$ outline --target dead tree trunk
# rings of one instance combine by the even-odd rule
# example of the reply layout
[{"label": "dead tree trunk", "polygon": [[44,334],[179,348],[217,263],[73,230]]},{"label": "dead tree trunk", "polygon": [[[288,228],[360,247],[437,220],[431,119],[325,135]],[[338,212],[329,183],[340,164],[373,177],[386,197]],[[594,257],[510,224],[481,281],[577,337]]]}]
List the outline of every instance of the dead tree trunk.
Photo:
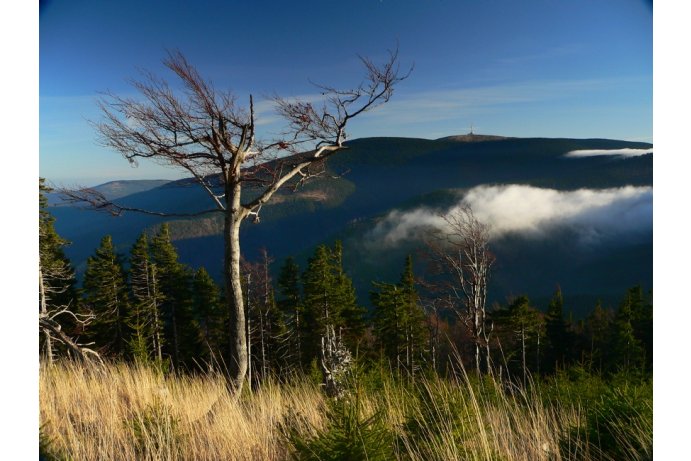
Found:
[{"label": "dead tree trunk", "polygon": [[482,374],[482,356],[484,351],[486,372],[491,372],[490,341],[493,328],[488,324],[486,313],[487,287],[490,272],[495,259],[489,248],[489,227],[477,219],[469,206],[461,205],[442,217],[445,223],[445,228],[438,231],[435,240],[427,242],[439,270],[449,277],[447,289],[454,301],[452,308],[468,329],[472,338],[473,361],[478,375]]},{"label": "dead tree trunk", "polygon": [[[295,188],[313,177],[325,172],[324,162],[328,157],[345,148],[346,126],[351,119],[388,101],[393,93],[394,86],[410,74],[399,75],[396,49],[384,65],[378,66],[367,59],[362,59],[366,72],[366,78],[353,89],[343,90],[325,86],[318,86],[324,105],[316,108],[308,102],[274,98],[278,113],[288,124],[285,135],[279,140],[257,139],[253,101],[250,94],[248,111],[238,106],[235,96],[231,92],[218,91],[178,52],[171,53],[164,63],[181,81],[185,90],[181,99],[165,80],[145,73],[145,80],[132,83],[142,97],[138,99],[108,94],[99,104],[106,121],[96,124],[104,145],[115,149],[133,164],[143,158],[180,168],[191,175],[206,192],[214,205],[213,209],[192,213],[187,216],[216,212],[222,213],[224,218],[224,274],[227,304],[230,320],[229,382],[235,392],[240,392],[248,369],[246,314],[242,290],[240,264],[240,226],[250,215],[258,223],[260,210],[281,187],[292,181]],[[162,212],[119,206],[92,189],[62,192],[75,201],[85,201],[96,208],[118,214],[129,210],[164,216],[172,216]],[[241,195],[243,183],[258,188],[254,198],[243,202]]]},{"label": "dead tree trunk", "polygon": [[[44,282],[43,272],[39,260],[39,292],[40,314],[41,317],[48,317],[46,295],[46,288]],[[45,337],[45,343],[46,359],[49,364],[53,364],[53,349],[51,331],[47,328],[43,328],[43,332]]]}]

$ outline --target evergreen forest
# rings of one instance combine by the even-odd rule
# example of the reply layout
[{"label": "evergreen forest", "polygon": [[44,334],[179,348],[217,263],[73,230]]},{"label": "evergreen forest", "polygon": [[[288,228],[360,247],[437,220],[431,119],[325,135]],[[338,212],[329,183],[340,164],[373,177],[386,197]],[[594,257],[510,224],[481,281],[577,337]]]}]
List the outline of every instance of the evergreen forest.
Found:
[{"label": "evergreen forest", "polygon": [[[40,254],[41,452],[45,459],[106,459],[114,453],[137,459],[652,459],[652,426],[653,318],[652,293],[635,284],[621,294],[617,305],[595,303],[587,314],[575,317],[558,285],[546,306],[537,305],[524,293],[485,306],[487,283],[493,264],[490,241],[471,248],[484,254],[486,259],[453,258],[467,249],[467,242],[426,248],[401,259],[397,278],[370,280],[369,299],[358,299],[351,274],[344,269],[342,243],[318,245],[302,266],[293,255],[278,261],[264,248],[256,261],[241,260],[248,362],[246,384],[238,401],[227,381],[230,315],[224,304],[225,291],[203,267],[195,269],[181,263],[167,223],[140,234],[128,252],[119,252],[107,234],[87,260],[81,283],[63,249],[70,243],[57,233],[44,196],[51,190],[41,179],[39,190]],[[455,218],[471,225],[481,225],[468,215]],[[486,272],[468,272],[470,266],[481,266]],[[75,402],[76,391],[84,394]]]}]

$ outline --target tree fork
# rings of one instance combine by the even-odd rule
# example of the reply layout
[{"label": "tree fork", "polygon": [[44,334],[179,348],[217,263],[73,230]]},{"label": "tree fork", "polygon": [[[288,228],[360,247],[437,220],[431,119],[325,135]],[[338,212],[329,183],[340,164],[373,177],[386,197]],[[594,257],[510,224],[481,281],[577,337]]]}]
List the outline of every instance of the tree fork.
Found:
[{"label": "tree fork", "polygon": [[[214,212],[224,213],[224,272],[227,307],[231,321],[228,382],[236,393],[240,393],[248,368],[246,317],[241,281],[240,260],[240,225],[251,214],[258,223],[260,209],[283,186],[292,181],[298,186],[324,172],[323,161],[344,148],[346,126],[350,119],[389,101],[396,85],[409,76],[412,68],[405,74],[399,74],[397,49],[389,52],[389,60],[379,67],[367,58],[361,58],[365,71],[365,79],[353,89],[341,90],[327,86],[317,86],[323,98],[323,106],[317,109],[309,102],[274,98],[278,113],[287,123],[287,131],[279,140],[257,140],[253,97],[249,96],[249,111],[236,107],[235,96],[229,92],[217,91],[211,83],[205,80],[180,52],[171,52],[163,63],[182,81],[185,98],[180,100],[165,80],[146,74],[143,81],[135,81],[133,85],[143,99],[128,98],[107,93],[99,103],[105,121],[95,124],[104,145],[118,151],[133,165],[143,158],[181,169],[190,174],[209,196],[215,208],[187,214],[191,216]],[[113,203],[94,190],[83,189],[75,191],[61,191],[72,201],[85,202],[95,208],[115,214],[130,211],[166,216],[164,212],[133,208]],[[242,182],[260,187],[260,192],[245,204],[241,200]],[[210,178],[221,178],[224,194],[218,195]]]}]

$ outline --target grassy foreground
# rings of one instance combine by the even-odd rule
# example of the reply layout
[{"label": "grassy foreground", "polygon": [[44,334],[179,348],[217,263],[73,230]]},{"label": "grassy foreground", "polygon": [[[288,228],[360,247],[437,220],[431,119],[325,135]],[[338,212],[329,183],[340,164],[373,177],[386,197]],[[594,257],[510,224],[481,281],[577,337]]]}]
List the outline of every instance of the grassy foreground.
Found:
[{"label": "grassy foreground", "polygon": [[338,460],[601,460],[652,459],[652,383],[604,382],[592,376],[563,376],[544,383],[530,385],[528,391],[509,390],[488,380],[420,378],[413,385],[371,373],[358,379],[348,398],[333,403],[322,396],[318,386],[304,378],[288,385],[268,384],[254,392],[246,392],[236,399],[227,393],[222,375],[164,376],[147,368],[124,364],[110,364],[103,367],[86,368],[74,363],[40,367],[40,392],[41,452],[45,459],[105,460]]}]

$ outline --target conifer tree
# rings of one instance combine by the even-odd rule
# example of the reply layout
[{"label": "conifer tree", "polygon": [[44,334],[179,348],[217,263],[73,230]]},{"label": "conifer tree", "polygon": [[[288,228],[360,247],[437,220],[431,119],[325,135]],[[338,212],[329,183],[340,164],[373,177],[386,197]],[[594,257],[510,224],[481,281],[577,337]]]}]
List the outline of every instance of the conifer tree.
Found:
[{"label": "conifer tree", "polygon": [[200,268],[194,273],[193,288],[193,310],[198,320],[200,339],[203,346],[200,358],[211,364],[221,363],[221,353],[225,336],[226,312],[223,306],[219,287],[204,268]]},{"label": "conifer tree", "polygon": [[326,335],[328,326],[333,327],[334,332],[340,337],[349,349],[357,347],[364,325],[363,316],[364,310],[357,305],[355,293],[351,280],[344,272],[342,266],[342,247],[337,243],[333,251],[324,245],[317,247],[313,256],[309,259],[307,268],[303,275],[303,288],[304,320],[305,330],[310,335],[303,338],[303,364],[307,364],[319,355],[321,344],[321,337]]},{"label": "conifer tree", "polygon": [[338,313],[340,323],[334,324],[341,328],[344,344],[352,351],[357,350],[365,328],[365,309],[358,305],[356,293],[351,278],[347,276],[343,269],[343,247],[341,241],[336,241],[334,247],[331,251],[332,259],[332,268],[334,280],[333,293],[333,303]]},{"label": "conifer tree", "polygon": [[[532,368],[539,372],[540,348],[540,341],[544,334],[544,322],[542,316],[531,304],[528,296],[519,296],[512,301],[506,309],[494,313],[493,317],[500,325],[502,329],[510,334],[504,336],[504,340],[502,345],[505,356],[510,363],[513,356],[519,356],[521,373],[524,387],[527,383],[527,373]],[[534,362],[534,368],[529,365]]]},{"label": "conifer tree", "polygon": [[646,369],[652,370],[653,360],[653,315],[652,296],[648,300],[644,295],[642,287],[640,284],[629,289],[627,294],[631,307],[631,321],[636,339],[640,342],[645,355],[644,360]]},{"label": "conifer tree", "polygon": [[588,353],[590,365],[603,372],[603,367],[608,358],[608,341],[613,319],[613,314],[611,310],[602,308],[602,303],[598,301],[594,309],[588,316],[585,323],[586,346],[589,351]]},{"label": "conifer tree", "polygon": [[426,317],[420,303],[420,298],[415,286],[415,277],[413,271],[413,265],[412,256],[408,255],[406,259],[404,271],[401,276],[399,284],[403,293],[404,311],[406,319],[406,328],[405,332],[406,340],[406,354],[408,368],[413,374],[420,365],[425,356],[424,348],[427,341],[428,332],[426,328]]},{"label": "conifer tree", "polygon": [[160,365],[163,359],[162,351],[163,329],[160,308],[163,299],[158,280],[157,265],[151,261],[148,238],[146,234],[142,233],[133,246],[130,253],[130,264],[129,275],[132,305],[129,314],[128,323],[132,331],[130,342],[130,349],[135,359],[145,362],[155,359]]},{"label": "conifer tree", "polygon": [[406,260],[404,271],[398,284],[374,283],[375,287],[380,291],[371,292],[371,299],[375,309],[373,315],[373,325],[376,337],[376,343],[380,349],[399,371],[402,366],[412,375],[419,368],[424,357],[424,350],[427,339],[427,333],[424,313],[420,305],[413,272],[412,257],[408,256]]},{"label": "conifer tree", "polygon": [[164,223],[151,241],[150,249],[153,262],[157,267],[158,284],[162,294],[161,311],[164,324],[164,353],[170,356],[174,367],[178,367],[183,364],[192,365],[194,359],[198,357],[201,349],[198,326],[194,320],[192,309],[191,281],[192,277],[191,271],[179,262],[177,252],[172,243],[168,225]]},{"label": "conifer tree", "polygon": [[403,293],[396,284],[372,282],[376,290],[370,293],[371,301],[374,308],[372,316],[372,323],[375,336],[375,344],[381,353],[383,353],[396,370],[400,371],[402,366],[405,340],[405,330]]},{"label": "conifer tree", "polygon": [[304,324],[306,334],[303,341],[303,365],[307,365],[318,356],[321,342],[320,337],[326,333],[326,325],[334,323],[335,309],[332,302],[331,290],[334,284],[333,275],[331,269],[329,251],[325,245],[321,245],[316,249],[314,254],[308,261],[308,266],[302,277],[303,281]]},{"label": "conifer tree", "polygon": [[248,310],[247,325],[248,354],[250,358],[248,373],[251,382],[255,385],[259,384],[275,371],[278,371],[279,365],[285,351],[281,340],[285,337],[285,326],[281,315],[276,305],[269,265],[272,261],[266,249],[262,249],[262,261],[255,263],[251,263],[244,261],[242,267],[244,275],[244,291],[246,295],[246,305]]},{"label": "conifer tree", "polygon": [[302,362],[302,341],[304,325],[302,301],[300,291],[300,271],[298,266],[292,257],[288,257],[280,270],[278,281],[279,293],[280,297],[278,301],[277,306],[282,316],[285,327],[285,333],[282,339],[285,351],[284,358],[287,363],[287,369],[300,369]]},{"label": "conifer tree", "polygon": [[558,287],[549,303],[545,317],[546,337],[548,344],[545,363],[547,371],[553,371],[560,367],[565,367],[569,360],[570,352],[569,347],[572,341],[572,337],[569,325],[564,318],[564,306],[561,288]]},{"label": "conifer tree", "polygon": [[59,235],[54,228],[55,218],[47,211],[48,204],[45,194],[53,190],[45,184],[45,178],[39,178],[39,252],[41,269],[46,279],[45,283],[49,286],[50,296],[46,296],[46,302],[48,306],[69,306],[76,308],[77,299],[76,278],[69,260],[62,249],[70,243]]},{"label": "conifer tree", "polygon": [[69,243],[58,235],[54,227],[55,218],[47,211],[48,204],[45,194],[53,190],[45,184],[44,178],[39,178],[39,325],[41,325],[40,347],[49,363],[52,363],[56,352],[56,343],[68,343],[73,351],[77,352],[78,346],[71,338],[75,335],[86,325],[88,317],[79,314],[79,309],[75,273],[62,248]]},{"label": "conifer tree", "polygon": [[617,310],[613,324],[612,333],[610,344],[611,356],[610,370],[615,371],[622,369],[625,370],[631,370],[639,368],[644,364],[645,358],[645,351],[641,343],[636,337],[634,326],[633,325],[635,300],[635,288],[634,292],[628,291],[624,299]]},{"label": "conifer tree", "polygon": [[94,319],[90,326],[88,336],[98,348],[102,348],[111,354],[122,355],[126,352],[126,345],[129,338],[129,330],[126,320],[128,316],[129,303],[125,272],[123,266],[122,256],[116,253],[111,236],[107,235],[102,240],[94,255],[88,258],[83,285],[85,303],[94,315]]}]

